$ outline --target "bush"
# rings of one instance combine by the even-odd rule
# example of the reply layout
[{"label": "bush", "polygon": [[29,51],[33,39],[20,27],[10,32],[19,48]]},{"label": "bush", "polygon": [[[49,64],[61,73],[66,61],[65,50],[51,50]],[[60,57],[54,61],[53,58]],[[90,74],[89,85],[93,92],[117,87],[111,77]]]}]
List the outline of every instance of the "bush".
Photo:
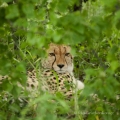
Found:
[{"label": "bush", "polygon": [[[7,75],[11,77],[11,82],[7,78],[0,86],[0,119],[5,120],[15,120],[13,119],[22,120],[30,119],[41,120],[48,120],[51,118],[52,120],[61,119],[59,120],[68,119],[74,119],[79,120],[86,119],[90,120],[95,119],[97,120],[102,119],[107,119],[111,120],[116,119],[120,119],[120,102],[118,98],[120,93],[119,94],[120,82],[120,46],[120,31],[119,33],[120,25],[120,2],[116,0],[97,0],[84,2],[77,0],[66,1],[42,0],[15,1],[9,0],[2,0],[0,3],[0,64],[0,75]],[[18,80],[24,87],[26,84],[27,77],[25,73],[29,69],[40,69],[40,62],[41,58],[45,57],[45,52],[43,48],[47,48],[50,42],[53,42],[59,44],[69,44],[72,48],[72,52],[74,56],[74,72],[75,76],[85,83],[85,88],[78,97],[76,96],[75,100],[67,101],[60,98],[60,94],[58,97],[53,97],[48,93],[39,95],[39,93],[36,98],[29,97],[28,99],[29,93],[25,93],[21,94],[21,89],[16,86]],[[27,98],[29,102],[21,106],[18,97],[23,98]],[[82,8],[80,7],[82,2]],[[76,5],[78,9],[75,9]],[[5,98],[7,95],[7,101]]]}]

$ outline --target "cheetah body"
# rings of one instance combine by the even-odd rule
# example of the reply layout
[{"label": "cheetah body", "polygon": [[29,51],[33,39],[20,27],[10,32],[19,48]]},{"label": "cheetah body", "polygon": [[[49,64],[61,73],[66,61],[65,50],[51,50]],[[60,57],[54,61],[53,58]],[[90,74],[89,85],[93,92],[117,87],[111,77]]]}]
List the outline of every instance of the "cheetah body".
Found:
[{"label": "cheetah body", "polygon": [[[68,97],[72,96],[76,89],[77,90],[82,89],[84,88],[84,84],[80,81],[75,79],[73,73],[73,63],[72,59],[73,59],[71,54],[70,53],[70,47],[68,46],[62,45],[50,44],[50,46],[48,50],[47,51],[47,55],[48,55],[46,59],[42,61],[43,70],[39,70],[36,72],[35,70],[31,71],[27,71],[27,87],[23,87],[19,82],[18,85],[20,87],[22,87],[22,89],[28,89],[26,90],[35,92],[38,91],[39,85],[40,85],[42,90],[44,91],[48,91],[53,94],[57,93],[55,92],[60,92],[64,94],[64,95]],[[7,75],[5,76],[0,76],[0,85],[4,79],[8,78],[10,79]]]}]

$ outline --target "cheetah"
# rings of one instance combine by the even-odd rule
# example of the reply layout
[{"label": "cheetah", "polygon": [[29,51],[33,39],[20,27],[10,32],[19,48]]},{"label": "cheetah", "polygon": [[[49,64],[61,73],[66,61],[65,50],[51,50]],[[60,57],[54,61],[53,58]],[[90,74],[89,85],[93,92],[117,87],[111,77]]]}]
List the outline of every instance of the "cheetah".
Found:
[{"label": "cheetah", "polygon": [[[39,86],[39,83],[41,83],[41,89],[44,91],[48,91],[53,94],[57,93],[55,92],[60,92],[64,94],[65,96],[70,97],[76,92],[74,91],[76,91],[80,90],[84,88],[84,82],[83,84],[80,80],[76,80],[73,73],[73,57],[70,52],[71,50],[70,46],[64,45],[59,45],[51,43],[49,46],[48,50],[46,51],[47,53],[47,58],[43,59],[42,62],[42,68],[36,72],[35,70],[31,71],[27,71],[27,87],[25,88],[29,91],[31,91],[36,92]],[[0,76],[0,84],[2,84],[2,80],[7,78],[11,79],[7,76]],[[23,88],[24,89],[25,89],[19,82],[18,85],[18,86]],[[40,73],[40,76],[36,74],[39,73]]]}]

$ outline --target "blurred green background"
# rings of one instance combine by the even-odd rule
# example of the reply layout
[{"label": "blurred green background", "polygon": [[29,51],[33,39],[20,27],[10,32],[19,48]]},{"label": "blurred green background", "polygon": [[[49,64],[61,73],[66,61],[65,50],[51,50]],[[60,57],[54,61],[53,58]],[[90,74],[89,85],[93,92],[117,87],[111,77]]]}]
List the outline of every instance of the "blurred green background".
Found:
[{"label": "blurred green background", "polygon": [[[120,92],[120,0],[25,0],[1,0],[0,3],[0,75],[9,75],[12,80],[12,85],[7,78],[0,86],[0,120],[64,120],[68,119],[77,120],[120,120],[120,100],[118,99]],[[85,87],[81,94],[77,96],[77,99],[69,101],[60,98],[59,96],[55,98],[48,93],[44,94],[43,92],[39,97],[33,98],[29,98],[29,103],[25,107],[21,108],[17,99],[17,98],[21,96],[21,89],[16,86],[18,80],[24,87],[26,84],[26,74],[21,73],[31,69],[40,69],[40,64],[41,58],[45,57],[45,50],[51,42],[59,44],[64,44],[72,46],[72,53],[74,57],[74,71],[75,77],[85,83]],[[8,100],[3,99],[7,92],[9,95]],[[97,94],[98,98],[91,97],[91,94]],[[53,98],[57,102],[50,102]],[[25,93],[24,97],[28,96],[29,93]],[[37,104],[37,108],[34,109],[34,105]],[[12,102],[13,99],[16,102]]]}]

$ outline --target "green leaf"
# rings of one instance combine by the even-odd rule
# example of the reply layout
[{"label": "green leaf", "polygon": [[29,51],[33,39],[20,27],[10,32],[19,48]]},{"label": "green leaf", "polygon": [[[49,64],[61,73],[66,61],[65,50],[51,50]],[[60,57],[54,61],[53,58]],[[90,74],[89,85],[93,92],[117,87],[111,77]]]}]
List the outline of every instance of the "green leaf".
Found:
[{"label": "green leaf", "polygon": [[2,0],[2,2],[12,2],[12,0]]},{"label": "green leaf", "polygon": [[30,3],[27,3],[23,5],[22,8],[23,12],[25,13],[28,18],[30,18],[34,17],[35,13],[34,15],[34,5]]},{"label": "green leaf", "polygon": [[117,61],[112,61],[110,64],[112,70],[115,71],[119,66],[119,62]]},{"label": "green leaf", "polygon": [[7,8],[6,13],[6,18],[8,19],[12,19],[18,17],[19,17],[19,13],[18,6],[15,4],[11,4],[13,5],[9,5]]}]

